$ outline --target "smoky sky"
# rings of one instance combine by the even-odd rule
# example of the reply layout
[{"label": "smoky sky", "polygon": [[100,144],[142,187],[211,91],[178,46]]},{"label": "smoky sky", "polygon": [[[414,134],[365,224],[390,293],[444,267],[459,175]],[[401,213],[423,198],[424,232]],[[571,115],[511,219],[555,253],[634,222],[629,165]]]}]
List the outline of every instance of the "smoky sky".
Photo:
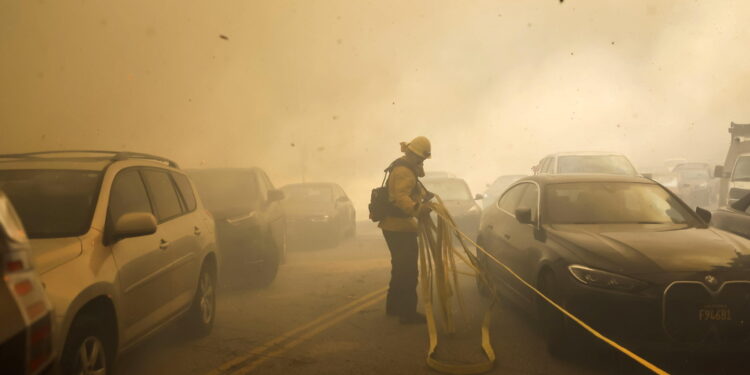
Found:
[{"label": "smoky sky", "polygon": [[465,177],[476,191],[500,174],[524,173],[547,153],[575,150],[617,151],[628,155],[641,170],[657,169],[664,159],[678,157],[698,161],[721,162],[728,144],[728,122],[750,122],[747,52],[750,30],[744,24],[750,5],[741,1],[615,1],[597,0],[459,1],[191,1],[59,2],[47,0],[0,3],[0,152],[18,152],[51,149],[121,149],[155,153],[173,158],[186,167],[261,166],[278,185],[297,181],[340,181],[361,206],[386,165],[400,153],[398,143],[422,134],[433,140],[433,157],[427,169],[450,171]]}]

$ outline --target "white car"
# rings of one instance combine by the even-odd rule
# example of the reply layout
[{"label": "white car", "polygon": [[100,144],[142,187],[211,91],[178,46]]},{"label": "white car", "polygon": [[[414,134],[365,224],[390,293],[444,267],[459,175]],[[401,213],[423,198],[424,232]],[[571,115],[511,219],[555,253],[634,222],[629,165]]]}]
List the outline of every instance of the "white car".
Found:
[{"label": "white car", "polygon": [[750,153],[747,153],[738,155],[735,162],[729,177],[728,204],[729,206],[750,193]]},{"label": "white car", "polygon": [[639,174],[627,157],[621,154],[604,152],[567,152],[548,155],[532,168],[535,175],[542,174],[604,174],[634,176],[639,176]]},{"label": "white car", "polygon": [[200,201],[189,178],[172,161],[156,156],[126,152],[70,151],[0,155],[0,187],[13,203],[23,222],[33,250],[33,259],[54,308],[55,344],[63,374],[110,374],[118,354],[128,349],[171,322],[183,317],[193,332],[202,336],[211,331],[215,315],[215,289],[218,263],[213,220]]}]

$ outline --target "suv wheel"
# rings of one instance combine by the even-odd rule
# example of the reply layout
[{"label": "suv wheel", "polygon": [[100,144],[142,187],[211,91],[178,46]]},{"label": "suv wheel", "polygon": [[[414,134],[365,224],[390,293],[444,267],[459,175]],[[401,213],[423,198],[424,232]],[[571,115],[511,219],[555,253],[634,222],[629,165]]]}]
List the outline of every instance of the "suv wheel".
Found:
[{"label": "suv wheel", "polygon": [[260,263],[254,276],[254,284],[261,287],[265,287],[271,284],[276,277],[281,259],[279,252],[276,248],[272,248],[263,255],[263,261]]},{"label": "suv wheel", "polygon": [[108,336],[108,331],[100,319],[91,314],[85,314],[76,318],[70,329],[70,333],[60,360],[63,375],[104,375],[111,373],[112,363],[115,355],[114,338]]},{"label": "suv wheel", "polygon": [[198,287],[196,291],[194,299],[186,317],[187,322],[195,336],[200,337],[207,335],[212,329],[215,318],[216,304],[216,277],[208,265],[204,264],[199,278]]},{"label": "suv wheel", "polygon": [[355,238],[356,236],[356,222],[354,218],[352,218],[350,225],[350,229],[348,233],[347,237],[351,238]]}]

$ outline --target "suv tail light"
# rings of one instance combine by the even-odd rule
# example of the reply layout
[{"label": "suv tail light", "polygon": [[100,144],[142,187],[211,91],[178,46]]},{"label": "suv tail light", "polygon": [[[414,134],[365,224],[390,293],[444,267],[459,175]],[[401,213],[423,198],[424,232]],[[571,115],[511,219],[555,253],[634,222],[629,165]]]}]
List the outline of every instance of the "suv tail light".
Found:
[{"label": "suv tail light", "polygon": [[52,356],[52,352],[51,319],[49,314],[41,319],[32,326],[29,333],[29,345],[28,366],[31,374],[40,369],[44,365],[49,362]]},{"label": "suv tail light", "polygon": [[30,263],[28,257],[28,253],[25,251],[9,251],[4,254],[2,259],[3,265],[3,273],[6,274],[14,273],[24,271],[30,269]]},{"label": "suv tail light", "polygon": [[33,284],[28,280],[23,280],[19,282],[18,282],[13,285],[14,292],[20,297],[27,295],[27,294],[33,290]]}]

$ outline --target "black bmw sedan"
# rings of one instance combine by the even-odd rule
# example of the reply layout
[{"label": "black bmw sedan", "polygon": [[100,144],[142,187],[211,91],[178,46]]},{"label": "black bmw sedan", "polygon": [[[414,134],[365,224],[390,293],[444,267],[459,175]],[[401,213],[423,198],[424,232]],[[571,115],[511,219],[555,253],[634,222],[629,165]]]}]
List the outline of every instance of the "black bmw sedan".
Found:
[{"label": "black bmw sedan", "polygon": [[[702,218],[675,195],[654,181],[640,177],[601,175],[542,175],[524,178],[509,187],[498,200],[483,212],[478,243],[525,280],[600,332],[631,347],[674,350],[745,350],[750,348],[750,240],[706,225],[708,217]],[[501,298],[511,300],[539,316],[551,353],[560,353],[578,342],[580,330],[504,269],[478,250],[479,261]]]}]

